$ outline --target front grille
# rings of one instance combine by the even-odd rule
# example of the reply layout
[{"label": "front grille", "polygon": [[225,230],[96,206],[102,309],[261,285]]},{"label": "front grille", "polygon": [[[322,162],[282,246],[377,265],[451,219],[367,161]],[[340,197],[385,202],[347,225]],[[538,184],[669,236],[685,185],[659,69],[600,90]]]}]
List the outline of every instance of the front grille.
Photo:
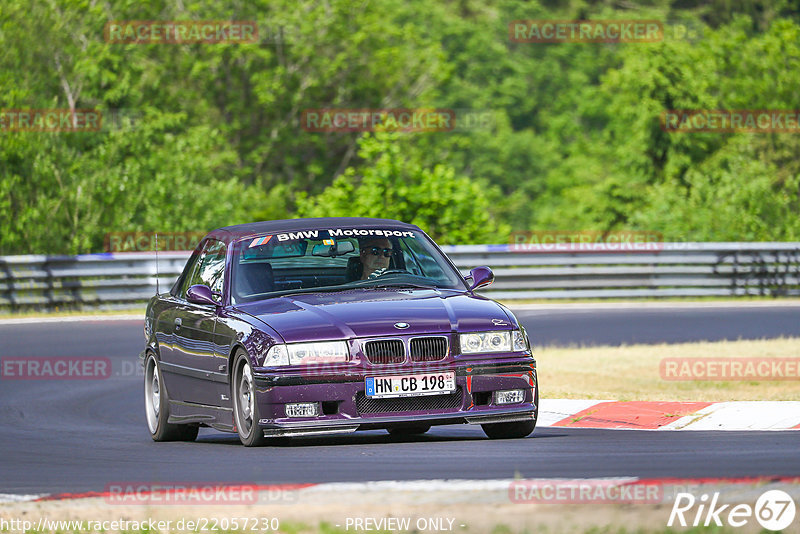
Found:
[{"label": "front grille", "polygon": [[438,336],[434,337],[423,337],[410,339],[410,355],[413,362],[427,362],[443,360],[447,355],[447,337]]},{"label": "front grille", "polygon": [[368,397],[362,392],[357,392],[356,403],[359,414],[387,413],[420,411],[451,410],[461,408],[463,401],[462,390],[459,386],[455,392],[449,394],[399,398],[391,398],[377,399]]},{"label": "front grille", "polygon": [[403,342],[399,339],[388,339],[386,340],[377,340],[367,341],[364,346],[364,352],[368,360],[373,364],[392,364],[403,363],[405,360],[405,355]]}]

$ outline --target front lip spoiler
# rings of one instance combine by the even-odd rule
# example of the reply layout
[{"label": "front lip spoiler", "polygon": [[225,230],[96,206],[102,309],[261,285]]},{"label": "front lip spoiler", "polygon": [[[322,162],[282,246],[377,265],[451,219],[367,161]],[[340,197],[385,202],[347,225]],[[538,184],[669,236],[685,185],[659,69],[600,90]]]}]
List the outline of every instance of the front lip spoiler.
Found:
[{"label": "front lip spoiler", "polygon": [[444,424],[469,424],[473,425],[529,421],[535,416],[536,408],[530,404],[502,413],[475,414],[471,415],[463,412],[455,412],[425,416],[388,416],[365,419],[361,418],[345,420],[340,422],[326,421],[306,421],[295,423],[271,423],[261,427],[265,437],[286,437],[352,433],[358,430],[378,429],[394,424],[421,423]]},{"label": "front lip spoiler", "polygon": [[265,437],[294,437],[309,436],[329,434],[345,434],[354,432],[358,429],[359,425],[340,425],[336,426],[321,426],[318,428],[280,428],[264,429],[263,433]]},{"label": "front lip spoiler", "polygon": [[519,422],[531,420],[534,416],[534,411],[525,413],[488,415],[466,416],[465,418],[468,424],[486,424],[512,422]]}]

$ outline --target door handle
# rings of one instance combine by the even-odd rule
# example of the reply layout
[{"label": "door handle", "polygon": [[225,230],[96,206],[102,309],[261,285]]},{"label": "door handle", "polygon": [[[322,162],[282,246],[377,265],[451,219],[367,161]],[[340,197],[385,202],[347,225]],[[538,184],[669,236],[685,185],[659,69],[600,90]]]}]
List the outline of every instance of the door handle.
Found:
[{"label": "door handle", "polygon": [[174,322],[176,330],[177,329],[179,329],[181,327],[182,323],[182,319],[180,318],[175,318]]}]

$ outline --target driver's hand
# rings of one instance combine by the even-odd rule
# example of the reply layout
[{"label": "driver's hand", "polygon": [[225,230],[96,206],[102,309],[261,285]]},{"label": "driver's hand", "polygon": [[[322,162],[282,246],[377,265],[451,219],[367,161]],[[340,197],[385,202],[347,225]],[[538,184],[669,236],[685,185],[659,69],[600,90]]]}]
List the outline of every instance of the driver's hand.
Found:
[{"label": "driver's hand", "polygon": [[368,280],[370,279],[374,279],[379,277],[388,269],[386,268],[379,268],[372,272],[367,278]]}]

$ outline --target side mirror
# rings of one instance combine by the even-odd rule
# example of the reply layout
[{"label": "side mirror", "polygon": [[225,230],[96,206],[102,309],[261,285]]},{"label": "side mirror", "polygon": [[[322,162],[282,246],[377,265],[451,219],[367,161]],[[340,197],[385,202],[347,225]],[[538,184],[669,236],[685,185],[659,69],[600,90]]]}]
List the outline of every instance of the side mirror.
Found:
[{"label": "side mirror", "polygon": [[486,266],[472,268],[468,277],[467,278],[471,280],[470,290],[474,290],[491,284],[494,280],[494,274],[490,268]]},{"label": "side mirror", "polygon": [[187,291],[187,299],[189,303],[204,305],[212,305],[219,306],[221,302],[215,298],[214,294],[208,286],[200,284],[196,284],[189,287]]}]

